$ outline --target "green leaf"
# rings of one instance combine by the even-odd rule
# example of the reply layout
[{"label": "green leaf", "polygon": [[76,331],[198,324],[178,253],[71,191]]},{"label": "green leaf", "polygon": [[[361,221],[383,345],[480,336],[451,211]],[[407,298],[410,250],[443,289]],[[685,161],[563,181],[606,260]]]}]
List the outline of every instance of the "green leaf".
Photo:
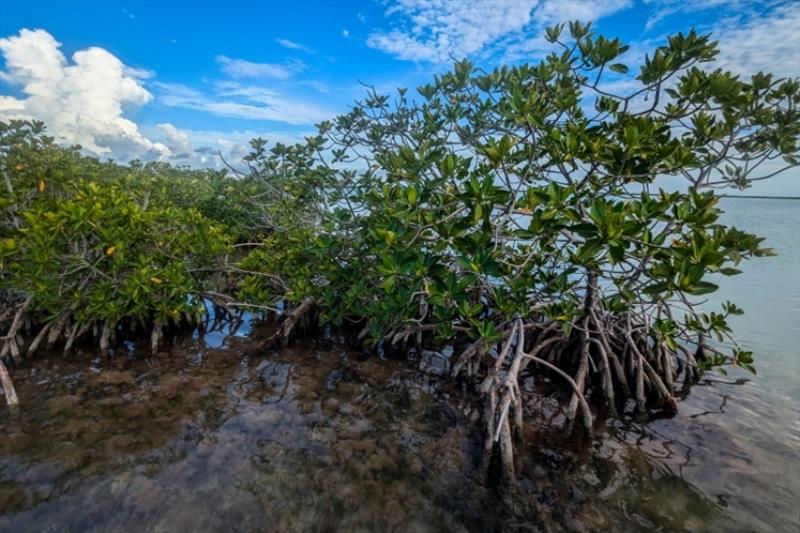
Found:
[{"label": "green leaf", "polygon": [[701,281],[693,285],[691,289],[687,290],[690,294],[695,295],[702,295],[712,293],[718,290],[718,286],[714,284],[709,282],[705,282]]}]

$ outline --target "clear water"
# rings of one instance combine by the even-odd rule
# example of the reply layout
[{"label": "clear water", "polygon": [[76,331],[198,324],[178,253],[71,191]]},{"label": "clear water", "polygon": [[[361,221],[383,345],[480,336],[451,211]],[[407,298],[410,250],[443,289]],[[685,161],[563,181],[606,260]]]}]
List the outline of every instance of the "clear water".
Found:
[{"label": "clear water", "polygon": [[94,359],[91,353],[65,359],[52,354],[14,373],[23,409],[18,418],[0,409],[0,531],[651,531],[798,531],[800,522],[800,201],[725,199],[726,218],[738,226],[764,235],[780,255],[743,264],[744,275],[724,279],[717,300],[733,299],[748,311],[734,323],[742,343],[756,352],[758,374],[710,375],[683,399],[676,417],[646,422],[608,421],[591,442],[579,442],[557,430],[563,415],[555,399],[532,392],[523,444],[518,455],[519,492],[512,501],[501,502],[485,485],[477,467],[481,442],[475,423],[479,410],[439,376],[436,364],[389,361],[300,342],[278,353],[246,354],[254,339],[269,333],[246,323],[235,335],[219,333],[183,337],[155,360],[122,353],[112,359]]}]

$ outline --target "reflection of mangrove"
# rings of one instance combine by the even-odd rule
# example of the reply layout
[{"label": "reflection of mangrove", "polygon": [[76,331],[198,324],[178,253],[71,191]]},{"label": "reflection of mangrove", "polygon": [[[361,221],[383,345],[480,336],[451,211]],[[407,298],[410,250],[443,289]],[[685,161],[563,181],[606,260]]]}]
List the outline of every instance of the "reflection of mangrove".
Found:
[{"label": "reflection of mangrove", "polygon": [[[700,524],[723,523],[724,517],[719,506],[684,476],[683,469],[689,463],[693,447],[663,435],[659,435],[648,426],[620,421],[609,426],[601,437],[587,446],[577,446],[564,436],[548,432],[538,432],[535,437],[523,440],[522,445],[533,452],[520,459],[518,473],[524,487],[528,487],[521,496],[537,499],[545,506],[551,506],[560,523],[577,525],[589,530],[637,530],[658,527],[668,531],[695,531]],[[643,445],[650,441],[663,446],[666,453],[657,454]]]},{"label": "reflection of mangrove", "polygon": [[[226,518],[241,523],[268,523],[287,530],[311,529],[330,523],[342,529],[471,529],[524,528],[539,523],[590,528],[638,527],[651,522],[677,532],[719,517],[719,508],[683,476],[693,446],[634,421],[610,421],[597,440],[580,442],[547,428],[565,423],[565,409],[552,393],[555,383],[525,379],[526,409],[537,414],[526,426],[519,445],[532,452],[517,457],[520,493],[501,501],[483,485],[480,467],[481,435],[474,423],[481,410],[441,377],[441,370],[426,360],[432,354],[416,354],[411,368],[406,362],[318,350],[302,344],[262,358],[251,353],[250,341],[265,334],[257,328],[246,342],[225,335],[226,351],[206,350],[203,337],[181,338],[171,354],[149,362],[119,354],[102,373],[85,370],[81,360],[63,363],[47,357],[35,375],[26,376],[20,391],[29,408],[16,420],[4,418],[0,430],[11,437],[0,442],[0,530],[6,518],[35,530],[43,519],[90,499],[93,513],[114,524],[114,512],[152,525],[178,512],[189,529]],[[69,523],[80,525],[87,515],[75,514]],[[186,505],[196,509],[190,518],[181,511]],[[183,494],[179,507],[172,494]],[[44,401],[30,401],[34,395],[44,396]],[[657,442],[663,449],[649,449]]]},{"label": "reflection of mangrove", "polygon": [[[244,525],[256,517],[261,523],[282,524],[282,530],[305,530],[338,523],[341,528],[462,529],[466,523],[477,529],[497,528],[490,511],[491,499],[472,475],[478,447],[472,423],[439,393],[443,385],[437,377],[417,374],[398,362],[374,360],[360,361],[339,353],[286,349],[275,360],[210,352],[197,364],[193,351],[197,340],[184,342],[183,346],[150,368],[141,360],[118,362],[122,368],[86,373],[76,372],[74,363],[58,370],[44,364],[37,378],[49,382],[35,387],[32,377],[19,389],[24,399],[33,393],[46,396],[46,402],[30,402],[18,421],[4,420],[3,430],[13,436],[0,446],[4,495],[0,502],[0,513],[29,529],[39,529],[40,521],[86,499],[90,509],[61,523],[76,525],[93,513],[113,522],[113,516],[140,516],[143,524],[173,510],[171,493],[184,494],[189,486],[197,502],[211,489],[225,508],[232,505]],[[201,504],[194,513],[214,523]],[[99,490],[103,498],[88,497]]]}]

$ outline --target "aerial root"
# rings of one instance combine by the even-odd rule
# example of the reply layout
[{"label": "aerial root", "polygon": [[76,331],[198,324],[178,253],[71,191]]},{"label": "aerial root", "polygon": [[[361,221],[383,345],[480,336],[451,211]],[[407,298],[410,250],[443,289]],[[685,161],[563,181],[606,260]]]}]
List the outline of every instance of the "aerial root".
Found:
[{"label": "aerial root", "polygon": [[62,332],[66,326],[68,319],[68,315],[62,315],[55,324],[55,326],[50,329],[47,340],[46,347],[48,350],[53,348],[58,340]]},{"label": "aerial root", "polygon": [[26,353],[29,358],[33,355],[51,328],[52,324],[46,324],[39,332],[29,346]]},{"label": "aerial root", "polygon": [[12,409],[17,409],[19,402],[13,383],[4,363],[0,357],[0,383],[2,384],[7,404]]},{"label": "aerial root", "polygon": [[1,338],[3,341],[3,347],[0,351],[0,358],[10,354],[16,363],[21,361],[19,346],[21,342],[20,329],[24,324],[23,317],[25,312],[31,303],[33,297],[29,297],[18,306],[6,335]]},{"label": "aerial root", "polygon": [[103,325],[102,331],[99,342],[100,350],[102,354],[107,355],[110,353],[110,341],[113,330],[112,326],[110,325],[109,321],[105,321]]},{"label": "aerial root", "polygon": [[570,421],[574,420],[577,410],[579,402],[578,394],[583,394],[585,387],[585,383],[589,370],[590,356],[589,352],[590,344],[588,341],[588,316],[583,320],[583,327],[579,366],[575,380],[575,388],[568,407],[567,413],[567,417]]},{"label": "aerial root", "polygon": [[484,339],[480,339],[468,345],[458,358],[452,368],[451,375],[454,378],[458,377],[462,370],[465,366],[470,367],[473,361],[480,361],[489,349],[488,343]]},{"label": "aerial root", "polygon": [[[697,378],[697,364],[691,352],[682,346],[671,351],[661,339],[655,338],[644,323],[636,323],[630,315],[603,314],[599,307],[589,309],[573,328],[570,335],[566,335],[558,322],[528,322],[516,318],[504,332],[496,359],[485,361],[485,357],[491,350],[491,345],[482,341],[476,341],[466,347],[453,367],[452,375],[456,376],[476,360],[484,360],[486,373],[478,388],[484,395],[484,448],[487,455],[499,454],[501,473],[505,480],[514,479],[513,438],[522,434],[523,418],[523,399],[519,384],[523,374],[537,376],[541,370],[557,375],[570,386],[571,394],[564,412],[569,424],[578,419],[588,436],[592,434],[594,417],[587,399],[590,395],[605,412],[614,415],[626,400],[633,400],[638,413],[646,413],[649,408],[655,407],[674,411],[677,407],[674,384],[682,373],[687,381]],[[533,374],[527,367],[533,362]]]},{"label": "aerial root", "polygon": [[315,304],[314,299],[309,297],[304,299],[291,313],[287,315],[280,327],[278,332],[282,340],[285,341],[289,339],[294,329],[313,309]]},{"label": "aerial root", "polygon": [[[489,413],[486,419],[486,436],[485,448],[489,453],[494,447],[495,443],[499,443],[503,479],[509,484],[514,478],[513,447],[510,418],[510,414],[513,410],[514,426],[518,434],[522,433],[523,407],[519,385],[519,375],[526,366],[528,361],[534,361],[547,367],[566,378],[573,388],[577,404],[581,406],[582,419],[589,433],[593,425],[591,412],[579,386],[570,376],[554,365],[538,357],[539,353],[550,346],[562,341],[563,337],[559,335],[538,342],[531,354],[525,353],[525,328],[521,319],[517,318],[505,340],[494,366],[481,386],[481,390],[489,395],[488,409]],[[511,351],[512,344],[516,347],[504,376],[500,379],[500,372]]]},{"label": "aerial root", "polygon": [[163,338],[163,326],[162,322],[157,320],[154,324],[151,334],[151,353],[155,356],[158,352],[159,341]]},{"label": "aerial root", "polygon": [[[201,327],[207,323],[188,313],[177,314],[166,320],[156,320],[151,324],[148,320],[141,317],[132,317],[119,321],[92,319],[80,322],[72,311],[67,311],[46,321],[44,312],[32,311],[32,298],[28,297],[25,301],[16,303],[0,311],[0,326],[8,326],[4,335],[0,336],[0,358],[8,371],[22,363],[22,354],[30,358],[42,347],[52,350],[59,342],[63,343],[62,352],[65,357],[73,350],[75,343],[88,337],[98,344],[99,352],[104,355],[109,355],[117,337],[117,326],[121,324],[124,330],[131,333],[144,333],[149,335],[151,353],[156,353],[167,329],[172,326],[195,325]],[[224,299],[210,299],[217,313],[213,316],[218,323],[221,319],[237,319],[231,310],[234,306]]]}]

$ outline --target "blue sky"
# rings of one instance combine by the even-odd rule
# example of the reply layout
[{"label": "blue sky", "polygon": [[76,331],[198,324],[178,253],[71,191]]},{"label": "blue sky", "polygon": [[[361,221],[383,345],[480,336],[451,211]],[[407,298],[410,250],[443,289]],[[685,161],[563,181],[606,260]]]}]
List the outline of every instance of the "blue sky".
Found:
[{"label": "blue sky", "polygon": [[[487,68],[506,62],[535,61],[550,49],[541,37],[544,27],[570,19],[593,20],[598,31],[631,43],[630,63],[664,41],[667,35],[693,27],[712,32],[721,42],[720,65],[743,75],[766,69],[784,76],[800,76],[800,3],[788,1],[692,0],[549,0],[489,1],[405,0],[397,2],[17,2],[2,0],[0,4],[0,117],[26,116],[45,120],[53,134],[65,142],[80,143],[87,152],[123,160],[134,157],[203,166],[220,164],[213,155],[219,150],[234,159],[244,153],[248,139],[257,136],[284,142],[296,140],[313,131],[313,123],[347,110],[349,104],[364,94],[363,81],[387,92],[397,87],[416,87],[449,67],[451,57],[468,57]],[[758,192],[800,195],[800,178],[796,173],[760,187]]]}]

